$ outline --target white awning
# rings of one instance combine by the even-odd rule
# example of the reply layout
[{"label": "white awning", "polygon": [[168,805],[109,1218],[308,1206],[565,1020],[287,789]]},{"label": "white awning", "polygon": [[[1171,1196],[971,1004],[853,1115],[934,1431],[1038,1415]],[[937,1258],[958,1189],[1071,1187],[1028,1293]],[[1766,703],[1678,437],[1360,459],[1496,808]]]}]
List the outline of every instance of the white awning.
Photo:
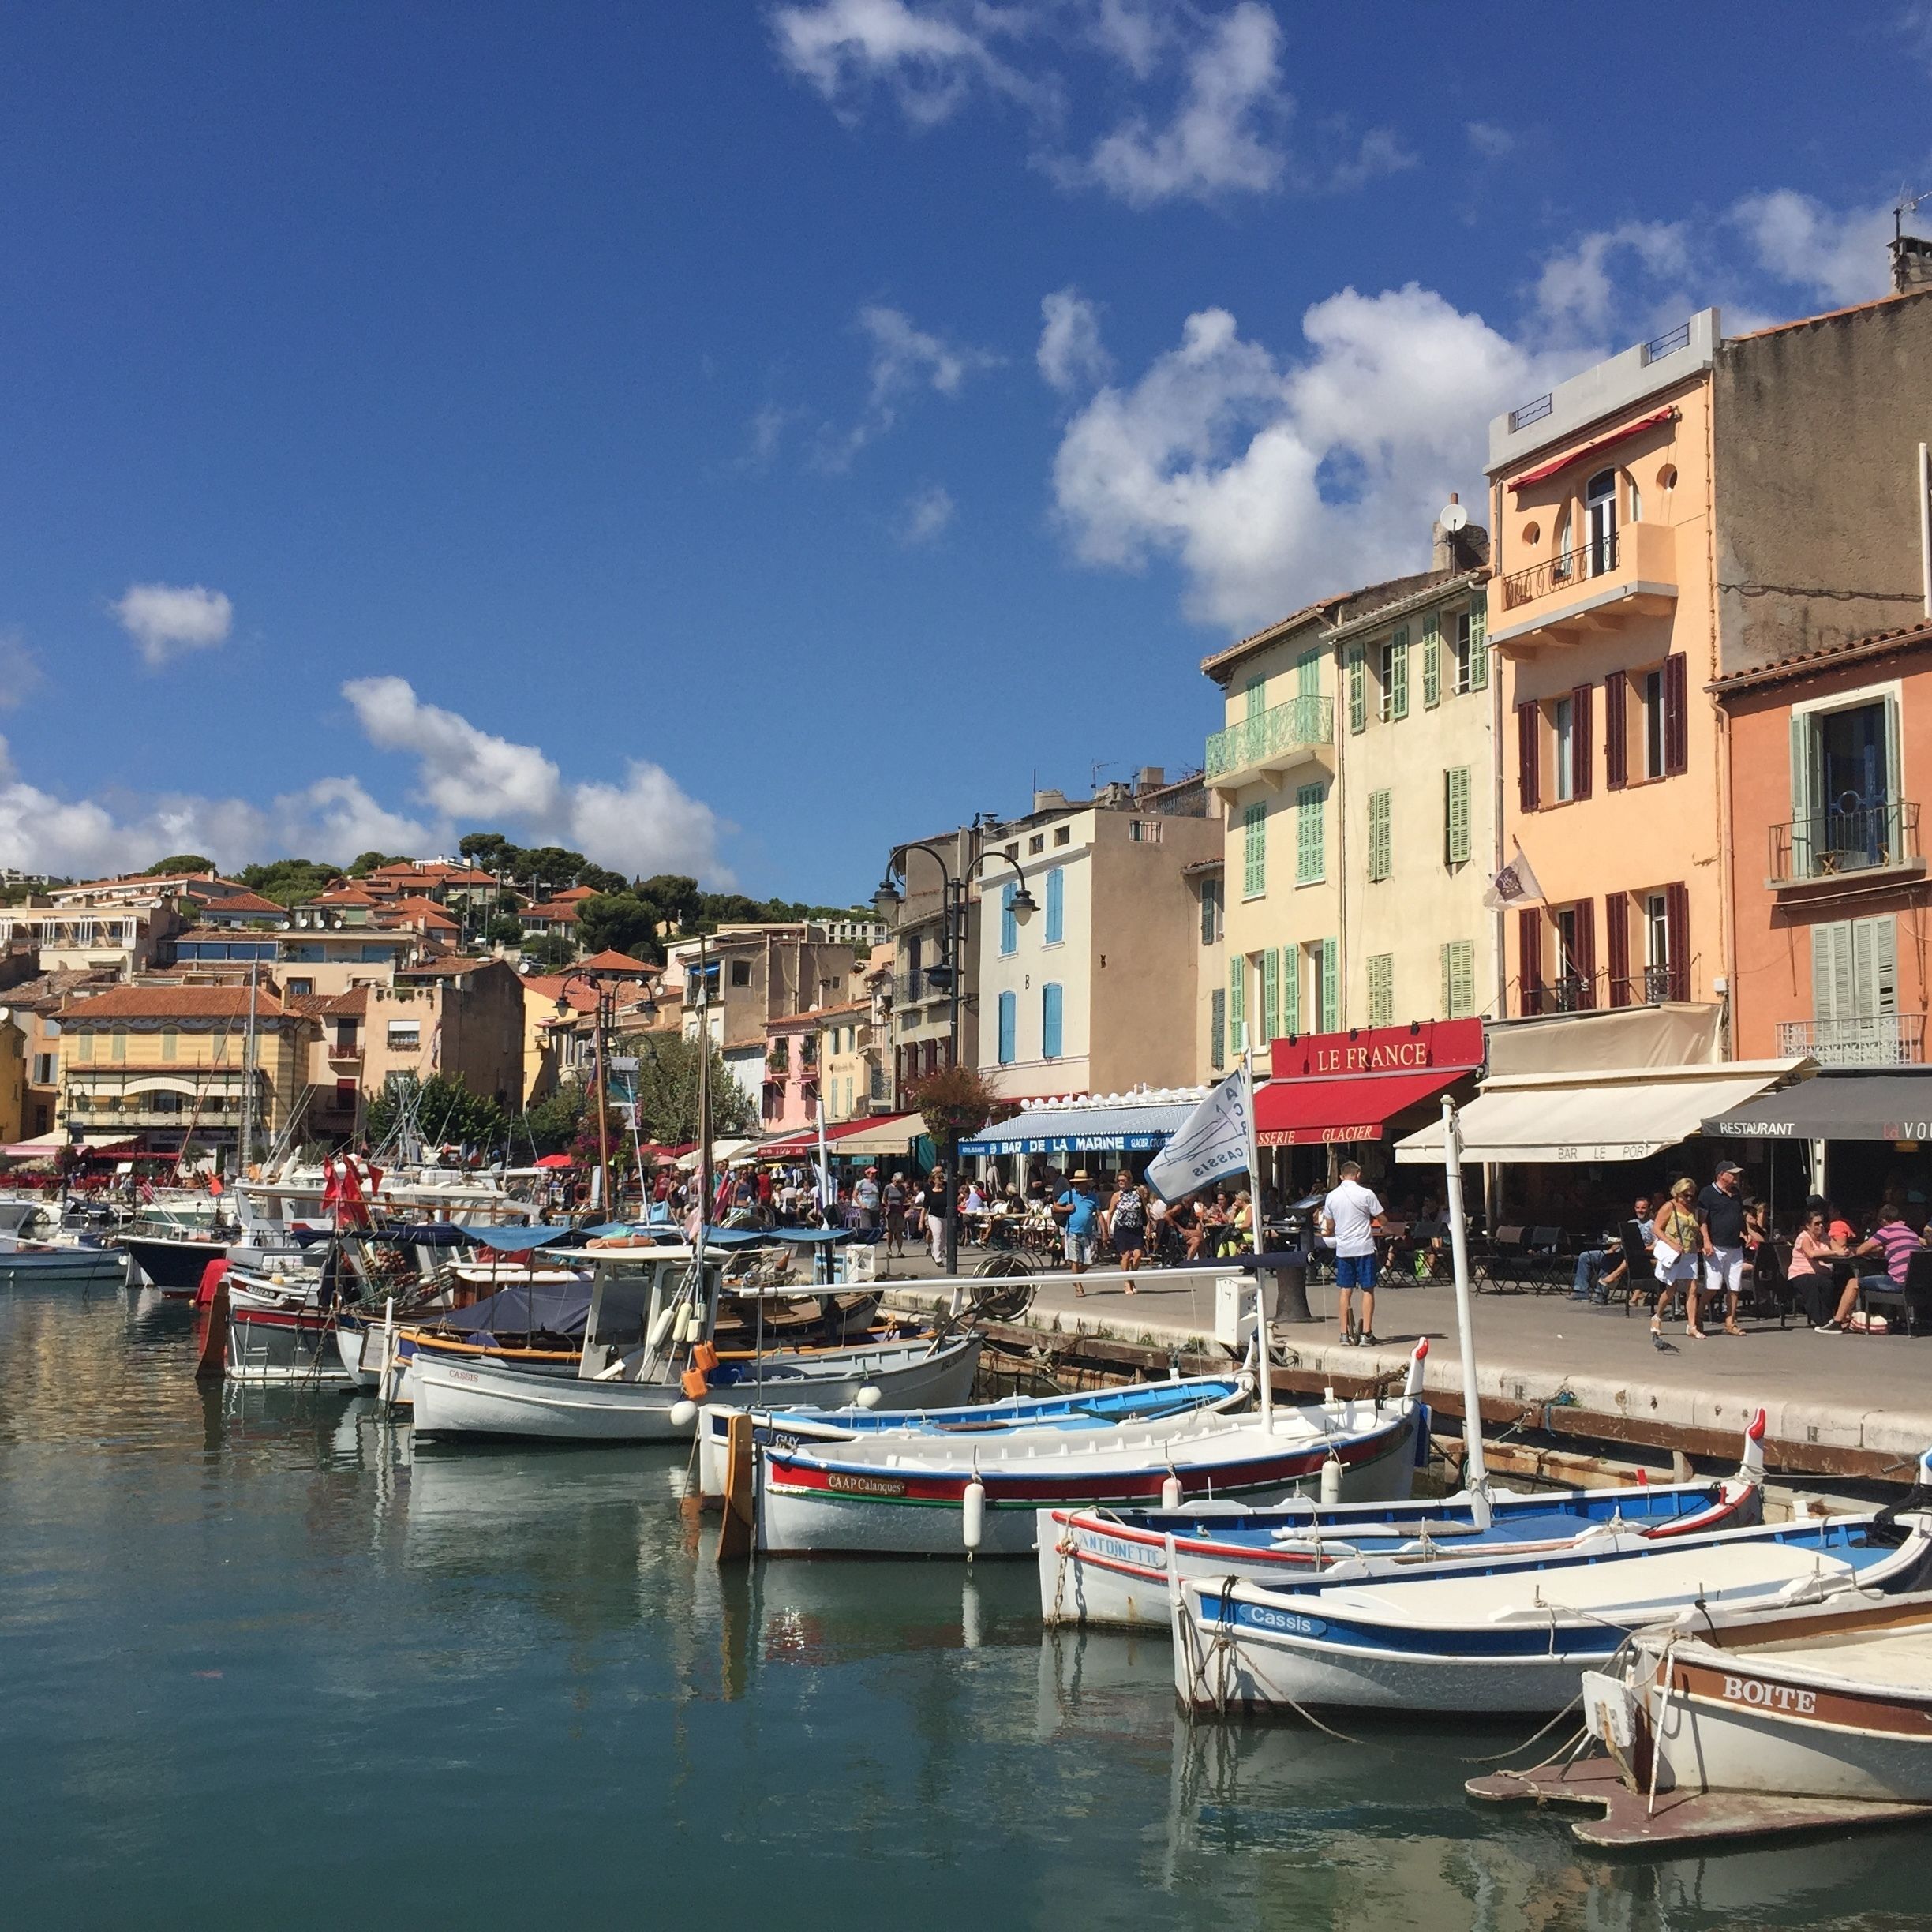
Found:
[{"label": "white awning", "polygon": [[[1615,1163],[1648,1159],[1698,1133],[1703,1120],[1754,1099],[1781,1081],[1810,1069],[1811,1061],[1799,1058],[1522,1075],[1492,1079],[1460,1115],[1464,1160],[1473,1163]],[[1440,1165],[1443,1159],[1443,1128],[1440,1120],[1397,1144],[1395,1157],[1399,1163]]]},{"label": "white awning", "polygon": [[1203,1096],[1193,1091],[1186,1097],[1108,1104],[1088,1103],[1027,1110],[1005,1121],[984,1129],[960,1144],[960,1152],[967,1155],[1074,1153],[1108,1151],[1145,1151],[1159,1148],[1185,1125]]}]

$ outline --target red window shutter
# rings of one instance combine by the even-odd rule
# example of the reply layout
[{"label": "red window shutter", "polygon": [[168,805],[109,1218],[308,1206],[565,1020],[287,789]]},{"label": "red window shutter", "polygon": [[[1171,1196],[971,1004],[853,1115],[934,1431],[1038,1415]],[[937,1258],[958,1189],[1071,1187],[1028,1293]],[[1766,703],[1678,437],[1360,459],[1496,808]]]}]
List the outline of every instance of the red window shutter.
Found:
[{"label": "red window shutter", "polygon": [[1586,683],[1574,688],[1571,695],[1573,735],[1573,797],[1579,801],[1591,797],[1593,788],[1593,685]]},{"label": "red window shutter", "polygon": [[1542,985],[1541,960],[1541,912],[1537,908],[1524,908],[1518,913],[1519,983],[1521,1013],[1532,1015],[1540,1011]]},{"label": "red window shutter", "polygon": [[1608,1004],[1615,1008],[1632,1004],[1630,982],[1628,912],[1626,897],[1621,894],[1610,894],[1604,900],[1606,949],[1608,974]]},{"label": "red window shutter", "polygon": [[1533,812],[1538,808],[1540,790],[1538,766],[1538,706],[1533,702],[1518,704],[1519,808],[1526,814]]},{"label": "red window shutter", "polygon": [[1605,720],[1604,738],[1605,789],[1612,791],[1624,788],[1627,781],[1627,747],[1625,722],[1627,681],[1622,672],[1612,672],[1604,680]]},{"label": "red window shutter", "polygon": [[1664,771],[1666,776],[1682,774],[1687,769],[1687,657],[1681,653],[1666,657],[1664,668]]},{"label": "red window shutter", "polygon": [[1596,957],[1593,900],[1584,900],[1575,905],[1574,972],[1578,983],[1578,1005],[1586,1009],[1597,1005],[1595,991]]},{"label": "red window shutter", "polygon": [[[1687,886],[1679,882],[1665,886],[1669,998],[1684,1002],[1690,998],[1690,945],[1688,927],[1689,912]],[[1682,658],[1672,661],[1682,663]]]}]

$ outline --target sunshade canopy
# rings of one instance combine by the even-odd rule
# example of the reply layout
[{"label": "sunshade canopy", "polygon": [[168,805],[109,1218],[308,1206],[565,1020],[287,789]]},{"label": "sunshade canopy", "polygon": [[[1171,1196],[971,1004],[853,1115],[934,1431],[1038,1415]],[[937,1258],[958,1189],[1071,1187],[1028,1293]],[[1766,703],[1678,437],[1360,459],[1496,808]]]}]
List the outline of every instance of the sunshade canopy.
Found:
[{"label": "sunshade canopy", "polygon": [[1380,1140],[1389,1120],[1408,1108],[1430,1099],[1472,1069],[1451,1067],[1399,1073],[1275,1081],[1258,1088],[1255,1103],[1256,1140],[1262,1147]]},{"label": "sunshade canopy", "polygon": [[[1648,1159],[1700,1132],[1704,1119],[1742,1105],[1810,1064],[1799,1058],[1746,1062],[1597,1070],[1571,1074],[1549,1073],[1493,1079],[1459,1115],[1464,1160],[1478,1163],[1611,1163]],[[1440,1120],[1397,1144],[1395,1158],[1403,1164],[1441,1164],[1445,1155]]]},{"label": "sunshade canopy", "polygon": [[1706,1115],[1700,1130],[1715,1137],[1874,1141],[1932,1140],[1932,1069],[1915,1073],[1829,1072],[1755,1097],[1726,1111]]},{"label": "sunshade canopy", "polygon": [[1071,1153],[1118,1149],[1125,1151],[1148,1151],[1163,1147],[1185,1122],[1199,1103],[1199,1097],[1185,1100],[1036,1110],[987,1129],[960,1145],[963,1155],[992,1155]]}]

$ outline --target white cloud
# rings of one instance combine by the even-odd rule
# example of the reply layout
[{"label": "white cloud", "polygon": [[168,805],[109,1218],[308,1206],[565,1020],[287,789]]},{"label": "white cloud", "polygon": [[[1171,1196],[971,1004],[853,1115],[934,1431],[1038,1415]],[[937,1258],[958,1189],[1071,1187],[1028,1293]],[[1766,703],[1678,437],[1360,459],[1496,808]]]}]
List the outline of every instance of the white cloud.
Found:
[{"label": "white cloud", "polygon": [[1893,219],[1890,204],[1844,211],[1831,209],[1813,197],[1789,190],[1778,190],[1740,200],[1732,215],[1749,239],[1761,268],[1828,304],[1848,305],[1884,294],[1889,287],[1888,245],[1892,237]]},{"label": "white cloud", "polygon": [[1110,372],[1111,360],[1102,343],[1097,307],[1071,286],[1046,295],[1041,305],[1043,326],[1035,354],[1041,376],[1054,388],[1065,394],[1091,383],[1103,381]]},{"label": "white cloud", "polygon": [[1374,181],[1418,166],[1418,158],[1392,129],[1372,128],[1362,136],[1351,155],[1332,163],[1320,185],[1331,192],[1353,192]]},{"label": "white cloud", "polygon": [[232,628],[233,606],[227,595],[201,586],[182,586],[152,583],[133,585],[110,607],[149,667],[159,668],[173,657],[189,651],[215,647],[225,641]]},{"label": "white cloud", "polygon": [[905,504],[900,529],[900,541],[908,547],[915,547],[934,541],[949,527],[955,519],[957,504],[943,485],[934,484],[924,487],[915,492]]},{"label": "white cloud", "polygon": [[1090,180],[1138,208],[1177,199],[1209,199],[1230,191],[1267,192],[1283,179],[1286,157],[1270,134],[1291,106],[1281,88],[1279,67],[1280,28],[1271,10],[1255,0],[1244,0],[1214,24],[1187,55],[1181,96],[1171,122],[1156,129],[1140,113],[1131,115],[1095,144],[1084,165],[1061,170],[1065,178]]},{"label": "white cloud", "polygon": [[1188,608],[1196,618],[1234,627],[1253,627],[1314,597],[1418,567],[1433,515],[1452,488],[1468,491],[1480,480],[1486,421],[1500,409],[1548,385],[1552,368],[1434,293],[1413,285],[1369,298],[1348,289],[1312,307],[1303,317],[1304,354],[1284,358],[1241,336],[1234,316],[1215,308],[1188,317],[1179,346],[1160,357],[1132,387],[1104,388],[1069,424],[1054,463],[1056,510],[1084,561],[1132,570],[1161,555],[1177,558],[1189,576]]},{"label": "white cloud", "polygon": [[1639,274],[1653,280],[1686,275],[1690,264],[1685,227],[1681,223],[1629,220],[1612,228],[1585,234],[1571,249],[1546,258],[1535,287],[1535,304],[1544,323],[1560,331],[1582,331],[1600,335],[1629,303],[1632,277]]},{"label": "white cloud", "polygon": [[0,710],[16,708],[44,685],[45,674],[37,657],[17,630],[0,630]]},{"label": "white cloud", "polygon": [[1518,142],[1513,132],[1496,123],[1479,121],[1465,123],[1465,133],[1471,147],[1485,159],[1502,159],[1513,152]]},{"label": "white cloud", "polygon": [[1004,358],[990,351],[958,346],[918,327],[903,310],[882,305],[869,305],[859,310],[857,328],[870,343],[867,403],[861,419],[844,434],[828,433],[821,438],[819,466],[834,471],[845,469],[862,447],[892,429],[905,400],[923,388],[949,398],[957,397],[972,375],[1002,365]]}]

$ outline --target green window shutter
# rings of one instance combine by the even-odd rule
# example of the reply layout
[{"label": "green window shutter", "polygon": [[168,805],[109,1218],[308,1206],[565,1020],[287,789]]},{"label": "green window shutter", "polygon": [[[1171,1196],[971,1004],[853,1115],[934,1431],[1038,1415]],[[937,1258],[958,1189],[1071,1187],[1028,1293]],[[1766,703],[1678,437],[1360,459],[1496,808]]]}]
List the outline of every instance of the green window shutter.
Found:
[{"label": "green window shutter", "polygon": [[1480,596],[1473,602],[1470,614],[1470,687],[1472,691],[1487,688],[1489,682],[1488,650],[1486,638],[1486,601]]},{"label": "green window shutter", "polygon": [[1440,1009],[1444,1017],[1449,1019],[1458,1017],[1455,1005],[1453,956],[1454,942],[1444,942],[1439,948],[1440,979]]},{"label": "green window shutter", "polygon": [[1346,663],[1349,727],[1351,733],[1361,733],[1365,728],[1367,716],[1365,646],[1359,641],[1348,646]]},{"label": "green window shutter", "polygon": [[1811,878],[1814,828],[1811,825],[1811,719],[1806,714],[1797,714],[1789,720],[1789,750],[1792,826],[1790,876],[1796,880]]},{"label": "green window shutter", "polygon": [[1260,719],[1265,710],[1266,680],[1262,677],[1254,677],[1247,682],[1245,689],[1246,720],[1252,723]]},{"label": "green window shutter", "polygon": [[1368,1023],[1371,1027],[1386,1027],[1394,1024],[1393,956],[1389,954],[1372,956],[1368,959]]},{"label": "green window shutter", "polygon": [[1297,695],[1302,697],[1313,697],[1319,695],[1320,653],[1318,650],[1303,653],[1297,661]]},{"label": "green window shutter", "polygon": [[1388,695],[1388,714],[1391,721],[1406,718],[1409,712],[1409,663],[1410,639],[1406,627],[1394,633],[1391,663],[1391,678]]},{"label": "green window shutter", "polygon": [[1474,1017],[1473,942],[1470,941],[1447,942],[1441,948],[1442,1002],[1444,1018],[1454,1020]]},{"label": "green window shutter", "polygon": [[1339,940],[1330,938],[1321,942],[1322,962],[1322,994],[1321,1030],[1326,1032],[1339,1030],[1340,990],[1339,982]]},{"label": "green window shutter", "polygon": [[1293,945],[1280,949],[1283,1031],[1288,1035],[1296,1035],[1301,1032],[1301,949]]},{"label": "green window shutter", "polygon": [[1297,878],[1298,882],[1320,881],[1325,875],[1325,788],[1319,783],[1297,788]]},{"label": "green window shutter", "polygon": [[1245,977],[1246,961],[1244,956],[1236,954],[1230,958],[1227,1008],[1229,1047],[1231,1053],[1240,1054],[1246,1046],[1245,1006]]},{"label": "green window shutter", "polygon": [[1210,1056],[1211,1069],[1218,1073],[1223,1069],[1226,1062],[1227,994],[1226,988],[1215,987],[1211,993],[1210,1032]]},{"label": "green window shutter", "polygon": [[1439,616],[1432,612],[1425,621],[1423,636],[1423,695],[1425,708],[1434,708],[1439,705],[1440,696],[1440,635]]},{"label": "green window shutter", "polygon": [[1371,792],[1368,803],[1368,876],[1371,882],[1387,880],[1391,870],[1391,794],[1387,789]]},{"label": "green window shutter", "polygon": [[1279,1033],[1279,953],[1271,947],[1261,954],[1261,1040],[1271,1043]]},{"label": "green window shutter", "polygon": [[1445,858],[1449,866],[1466,863],[1471,856],[1471,772],[1469,767],[1451,768],[1445,774]]},{"label": "green window shutter", "polygon": [[1244,842],[1244,897],[1251,898],[1260,896],[1265,892],[1267,813],[1266,803],[1256,803],[1245,807],[1243,815]]}]

